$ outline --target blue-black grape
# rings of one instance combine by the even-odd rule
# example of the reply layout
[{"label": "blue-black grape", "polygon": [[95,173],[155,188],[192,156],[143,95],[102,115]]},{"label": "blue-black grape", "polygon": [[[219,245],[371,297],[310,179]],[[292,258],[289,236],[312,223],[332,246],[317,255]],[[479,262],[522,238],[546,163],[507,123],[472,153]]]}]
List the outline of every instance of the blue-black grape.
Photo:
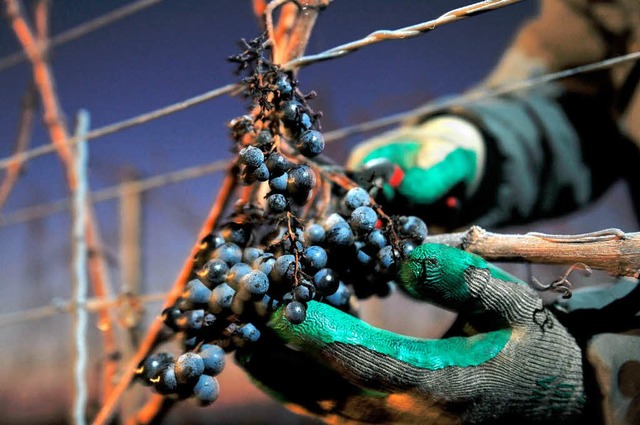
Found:
[{"label": "blue-black grape", "polygon": [[185,330],[187,331],[182,333],[182,345],[184,350],[187,351],[193,350],[197,345],[200,341],[200,340],[197,334],[196,336],[197,331],[191,332],[188,331],[190,330]]},{"label": "blue-black grape", "polygon": [[345,224],[339,223],[335,225],[328,230],[326,234],[326,241],[330,247],[337,248],[345,248],[350,246],[354,243],[355,237],[349,225],[345,222]]},{"label": "blue-black grape", "polygon": [[236,335],[237,337],[236,344],[240,346],[244,345],[247,343],[252,343],[256,342],[260,338],[261,334],[255,325],[251,323],[246,323],[238,328]]},{"label": "blue-black grape", "polygon": [[281,194],[272,194],[267,198],[269,210],[274,213],[280,213],[285,211],[287,207],[287,201],[285,197]]},{"label": "blue-black grape", "polygon": [[276,83],[276,87],[275,87],[279,94],[280,98],[286,100],[291,98],[293,94],[293,88],[291,84],[285,76],[282,76],[277,79]]},{"label": "blue-black grape", "polygon": [[319,244],[323,242],[325,238],[325,230],[320,224],[315,223],[308,225],[305,229],[304,233],[304,237],[306,242],[311,245],[315,245]]},{"label": "blue-black grape", "polygon": [[337,213],[331,213],[325,220],[323,224],[324,230],[328,230],[338,224],[348,224],[344,217]]},{"label": "blue-black grape", "polygon": [[246,245],[250,239],[251,233],[250,229],[246,226],[240,224],[234,223],[226,223],[220,231],[220,235],[224,238],[226,242],[230,242],[240,246]]},{"label": "blue-black grape", "polygon": [[348,310],[350,298],[352,294],[351,291],[347,285],[340,281],[336,290],[334,293],[324,298],[325,302],[337,308],[344,310]]},{"label": "blue-black grape", "polygon": [[292,165],[290,161],[286,157],[280,153],[276,152],[272,152],[266,157],[265,163],[269,171],[272,178],[279,176],[286,172]]},{"label": "blue-black grape", "polygon": [[179,356],[175,363],[175,374],[177,382],[181,384],[186,384],[195,382],[200,377],[204,371],[204,362],[202,358],[199,354],[191,352],[186,352]]},{"label": "blue-black grape", "polygon": [[205,281],[209,283],[209,286],[214,286],[221,283],[225,281],[229,268],[226,262],[219,258],[215,258],[208,261],[203,267],[202,271],[200,275]]},{"label": "blue-black grape", "polygon": [[172,306],[166,308],[162,311],[161,316],[163,323],[171,329],[177,332],[180,328],[179,323],[183,313],[177,306]]},{"label": "blue-black grape", "polygon": [[313,277],[313,282],[318,292],[322,295],[326,296],[335,293],[338,288],[340,282],[337,273],[333,270],[329,268],[323,268],[316,273]]},{"label": "blue-black grape", "polygon": [[197,309],[193,310],[189,310],[185,311],[179,322],[181,328],[185,330],[197,330],[201,329],[204,323],[204,319],[205,313],[203,309]]},{"label": "blue-black grape", "polygon": [[259,270],[252,270],[241,278],[240,283],[241,291],[246,292],[251,298],[256,299],[260,297],[266,293],[269,287],[269,280],[266,274]]},{"label": "blue-black grape", "polygon": [[376,212],[371,208],[367,206],[360,206],[355,209],[351,214],[349,222],[350,225],[355,232],[364,234],[369,232],[373,230],[378,219]]},{"label": "blue-black grape", "polygon": [[225,262],[230,267],[237,263],[241,261],[242,257],[242,249],[237,245],[233,243],[229,242],[225,242],[217,248],[213,252],[212,256]]},{"label": "blue-black grape", "polygon": [[360,187],[356,187],[349,190],[346,194],[343,199],[343,204],[350,210],[354,210],[359,207],[364,206],[369,206],[371,205],[369,193],[364,189]]},{"label": "blue-black grape", "polygon": [[225,242],[225,240],[219,232],[212,232],[212,233],[204,237],[202,241],[204,245],[205,243],[210,249],[214,249],[216,248]]},{"label": "blue-black grape", "polygon": [[298,120],[300,115],[303,111],[303,106],[299,101],[295,100],[285,102],[281,104],[280,111],[281,119],[286,126],[288,127],[292,125],[295,125]]},{"label": "blue-black grape", "polygon": [[263,182],[268,181],[270,174],[266,165],[263,163],[253,171],[253,173],[255,177],[258,181]]},{"label": "blue-black grape", "polygon": [[358,249],[356,253],[356,258],[359,263],[364,265],[368,265],[372,263],[373,259],[371,256],[361,249]]},{"label": "blue-black grape", "polygon": [[218,398],[219,394],[219,384],[216,378],[212,377],[208,375],[200,375],[198,379],[193,388],[193,394],[195,398],[201,406],[206,406],[211,404]]},{"label": "blue-black grape", "polygon": [[273,136],[269,130],[261,130],[256,137],[255,142],[256,146],[261,146],[270,144],[273,140]]},{"label": "blue-black grape", "polygon": [[288,174],[289,176],[287,184],[287,189],[292,196],[308,193],[316,184],[316,177],[314,171],[308,165],[304,164],[295,167],[290,170]]},{"label": "blue-black grape", "polygon": [[183,294],[183,298],[191,303],[196,304],[202,304],[206,303],[211,295],[211,290],[206,286],[198,279],[193,279],[186,284],[184,290]]},{"label": "blue-black grape", "polygon": [[315,294],[315,287],[309,282],[305,283],[300,283],[294,287],[293,292],[294,299],[303,303],[312,300]]},{"label": "blue-black grape", "polygon": [[257,258],[264,254],[264,252],[262,249],[254,247],[246,247],[243,251],[242,262],[246,263],[250,265]]},{"label": "blue-black grape", "polygon": [[282,242],[282,247],[286,253],[292,252],[295,248],[296,251],[302,251],[304,248],[304,233],[301,229],[295,229],[294,234],[295,245],[292,241],[292,238],[286,237]]},{"label": "blue-black grape", "polygon": [[280,305],[279,301],[265,294],[261,300],[254,302],[254,306],[256,314],[261,317],[265,317],[272,313]]},{"label": "blue-black grape", "polygon": [[373,229],[366,237],[366,249],[377,253],[381,249],[388,244],[387,238],[382,230],[378,229]]},{"label": "blue-black grape", "polygon": [[415,216],[403,216],[398,219],[399,226],[397,232],[399,237],[403,239],[409,239],[418,244],[422,244],[428,233],[428,229],[423,220]]},{"label": "blue-black grape", "polygon": [[211,376],[215,376],[221,372],[224,368],[226,363],[226,354],[223,348],[214,344],[203,344],[200,349],[199,354],[203,360],[204,364],[204,369],[203,373]]},{"label": "blue-black grape", "polygon": [[377,255],[378,264],[380,272],[385,274],[392,273],[395,269],[396,262],[400,257],[400,253],[390,245],[387,245],[380,250]]},{"label": "blue-black grape", "polygon": [[283,192],[287,190],[288,174],[285,172],[280,175],[281,176],[273,177],[269,180],[269,186],[273,191],[278,192]]},{"label": "blue-black grape", "polygon": [[214,314],[210,313],[206,313],[204,316],[203,326],[206,327],[212,326],[215,322],[216,321],[216,317]]},{"label": "blue-black grape", "polygon": [[312,120],[308,113],[305,112],[301,103],[295,100],[291,100],[283,103],[280,108],[281,119],[283,123],[292,133],[296,134],[309,129],[312,127]]},{"label": "blue-black grape", "polygon": [[269,253],[265,253],[251,263],[252,267],[257,269],[268,275],[270,274],[272,270],[276,260],[273,254]]},{"label": "blue-black grape", "polygon": [[271,271],[269,276],[273,281],[278,282],[284,281],[287,282],[292,282],[294,277],[296,260],[294,255],[289,254],[285,254],[277,258]]},{"label": "blue-black grape", "polygon": [[150,385],[152,380],[156,379],[166,367],[172,363],[173,359],[171,355],[167,353],[155,353],[146,358],[136,372],[145,384]]},{"label": "blue-black grape", "polygon": [[226,283],[222,283],[213,289],[211,297],[209,301],[209,306],[210,310],[214,313],[218,313],[225,309],[230,308],[235,294],[235,290]]},{"label": "blue-black grape", "polygon": [[248,146],[241,149],[239,154],[241,162],[247,166],[250,167],[256,168],[263,164],[264,160],[264,156],[263,152],[259,148],[252,146]]},{"label": "blue-black grape", "polygon": [[303,257],[305,269],[314,274],[317,270],[324,268],[326,265],[328,260],[328,256],[325,250],[319,246],[313,245],[306,248],[304,252]]},{"label": "blue-black grape", "polygon": [[230,269],[227,275],[227,279],[226,281],[231,287],[237,291],[241,280],[247,274],[253,270],[247,263],[240,262],[233,265]]},{"label": "blue-black grape", "polygon": [[402,255],[406,257],[408,255],[416,248],[417,244],[411,240],[405,240],[400,243],[400,248]]},{"label": "blue-black grape", "polygon": [[178,389],[178,383],[175,375],[174,364],[172,363],[167,366],[160,374],[157,379],[154,385],[155,390],[159,393],[165,395],[176,393]]},{"label": "blue-black grape", "polygon": [[290,323],[295,324],[300,324],[305,320],[306,316],[306,305],[298,301],[290,301],[285,307],[284,313],[286,318]]},{"label": "blue-black grape", "polygon": [[311,129],[305,131],[300,135],[296,141],[296,146],[302,155],[312,158],[320,154],[324,149],[325,145],[325,141],[323,136],[320,132],[316,130]]}]

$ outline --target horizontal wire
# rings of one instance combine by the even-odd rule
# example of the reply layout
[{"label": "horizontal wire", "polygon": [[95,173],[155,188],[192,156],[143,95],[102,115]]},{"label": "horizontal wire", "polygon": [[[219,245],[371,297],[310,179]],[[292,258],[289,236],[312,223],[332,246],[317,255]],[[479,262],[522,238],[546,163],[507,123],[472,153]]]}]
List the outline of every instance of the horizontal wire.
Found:
[{"label": "horizontal wire", "polygon": [[[115,22],[158,3],[163,0],[139,0],[105,14],[97,18],[81,24],[57,35],[51,38],[49,42],[49,47],[56,47],[68,42],[82,37],[92,32]],[[0,72],[10,68],[26,60],[27,57],[23,50],[9,55],[0,59]]]},{"label": "horizontal wire", "polygon": [[425,33],[433,30],[442,25],[454,22],[476,15],[520,2],[521,0],[485,0],[479,2],[452,10],[435,19],[394,30],[382,30],[376,31],[360,39],[346,43],[317,54],[303,56],[290,61],[283,65],[283,68],[288,70],[297,68],[318,62],[344,56],[361,48],[367,46],[388,40],[403,40],[416,37]]},{"label": "horizontal wire", "polygon": [[[59,314],[68,313],[75,309],[76,303],[69,300],[54,299],[51,304],[43,306],[15,312],[0,315],[0,327],[9,326],[39,320]],[[99,298],[96,297],[87,299],[84,305],[85,309],[89,312],[95,312],[106,307],[115,307],[127,301],[120,298]],[[156,293],[136,296],[133,300],[137,303],[143,303],[143,304],[163,301],[168,293]]]},{"label": "horizontal wire", "polygon": [[[142,192],[167,185],[193,179],[220,171],[225,170],[228,165],[228,160],[219,160],[211,163],[186,168],[176,171],[151,177],[146,179],[124,183],[93,192],[89,194],[89,199],[93,204],[117,198],[121,196],[123,190]],[[68,210],[71,204],[69,198],[68,198],[24,208],[2,216],[0,216],[0,227],[5,227],[45,217],[60,212]]]},{"label": "horizontal wire", "polygon": [[476,102],[519,91],[525,90],[581,74],[606,69],[627,62],[640,60],[640,51],[624,55],[588,64],[557,72],[491,87],[481,87],[463,94],[437,100],[407,111],[401,112],[328,132],[324,134],[325,141],[328,143],[348,137],[352,135],[380,129],[385,127],[425,116],[447,108],[466,105]]},{"label": "horizontal wire", "polygon": [[[205,102],[222,95],[231,93],[240,86],[236,83],[231,83],[199,95],[138,116],[96,129],[87,134],[86,139],[91,140],[114,133],[121,130],[145,123]],[[638,59],[638,52],[625,55],[574,68],[567,70],[506,85],[500,90],[489,91],[478,99],[518,90],[548,82],[585,72],[588,72],[613,66],[624,62]],[[15,154],[0,160],[0,169],[8,168],[14,161],[25,161],[56,151],[50,143],[30,150]],[[415,114],[413,110],[382,119],[382,126],[401,121],[405,116]],[[347,135],[359,131],[354,130],[369,123],[365,123],[348,127]],[[333,138],[344,137],[339,130],[327,133],[329,139]],[[427,113],[431,108],[440,109],[443,104],[418,108],[423,113]],[[453,98],[450,102],[460,99],[480,96],[472,93]],[[73,145],[77,142],[76,138],[71,138],[68,142]],[[367,128],[363,131],[380,127],[376,124],[371,128]]]},{"label": "horizontal wire", "polygon": [[[239,84],[233,83],[209,91],[202,94],[174,104],[118,122],[90,131],[86,136],[87,141],[101,137],[132,127],[146,123],[151,121],[197,105],[217,97],[232,92]],[[52,144],[48,144],[10,156],[0,160],[0,169],[7,168],[13,161],[25,161],[54,152],[55,148]],[[72,146],[77,144],[78,140],[75,136],[66,141]]]},{"label": "horizontal wire", "polygon": [[[605,69],[623,63],[640,59],[640,52],[634,52],[629,54],[545,75],[505,84],[492,88],[477,89],[468,93],[432,102],[410,110],[330,131],[324,134],[326,143],[332,143],[355,134],[376,130],[433,113],[439,110],[456,106],[460,106],[501,95],[531,88],[580,74]],[[226,161],[222,160],[208,164],[192,167],[134,182],[126,183],[93,192],[90,199],[95,203],[117,198],[126,185],[136,184],[139,191],[144,191],[165,185],[195,178],[211,173],[225,169]],[[69,199],[63,199],[18,210],[0,217],[0,228],[44,217],[59,212],[67,210],[69,206]]]}]

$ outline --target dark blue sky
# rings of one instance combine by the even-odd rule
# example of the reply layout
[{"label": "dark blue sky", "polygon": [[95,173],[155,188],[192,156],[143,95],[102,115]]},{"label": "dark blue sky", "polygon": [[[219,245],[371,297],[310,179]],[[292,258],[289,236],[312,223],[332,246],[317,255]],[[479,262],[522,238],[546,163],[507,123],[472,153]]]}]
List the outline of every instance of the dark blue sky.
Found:
[{"label": "dark blue sky", "polygon": [[[166,0],[139,13],[55,49],[51,59],[60,101],[70,125],[78,109],[88,109],[94,129],[171,104],[236,81],[227,57],[238,51],[238,39],[255,37],[260,31],[249,0]],[[523,20],[535,13],[538,1],[526,0],[518,4],[445,26],[415,39],[385,42],[365,48],[343,58],[309,66],[299,73],[300,89],[319,93],[311,105],[324,113],[323,128],[329,130],[411,108],[437,96],[459,93],[480,80],[491,68]],[[244,112],[247,105],[239,98],[222,97],[173,115],[90,142],[90,187],[95,190],[118,184],[127,170],[134,170],[143,178],[230,157],[226,123]],[[47,304],[55,297],[67,298],[70,294],[69,259],[69,215],[65,212],[25,224],[0,228],[0,283],[6,302],[0,305],[0,315]],[[144,292],[160,292],[170,287],[218,190],[221,175],[217,174],[144,193],[142,285]],[[432,19],[449,10],[470,3],[458,0],[334,0],[319,18],[307,51],[312,54],[361,37],[379,29],[394,29]],[[0,340],[6,341],[0,350],[5,366],[20,369],[28,362],[32,370],[68,363],[68,318],[59,317],[43,322],[0,329]],[[29,206],[63,199],[67,194],[64,175],[55,154],[31,160],[2,212],[6,214]],[[12,154],[21,98],[32,76],[28,63],[23,63],[0,73],[0,158]],[[51,30],[54,35],[130,2],[117,0],[53,0]],[[114,284],[119,286],[117,201],[108,201],[96,206]],[[0,23],[0,59],[20,48],[5,21]],[[357,138],[329,147],[328,154],[340,162]],[[39,117],[32,141],[32,147],[49,143]],[[42,375],[32,379],[34,388],[47,387],[48,379]],[[22,336],[26,333],[38,335],[38,350]],[[15,405],[3,390],[0,407]]]}]

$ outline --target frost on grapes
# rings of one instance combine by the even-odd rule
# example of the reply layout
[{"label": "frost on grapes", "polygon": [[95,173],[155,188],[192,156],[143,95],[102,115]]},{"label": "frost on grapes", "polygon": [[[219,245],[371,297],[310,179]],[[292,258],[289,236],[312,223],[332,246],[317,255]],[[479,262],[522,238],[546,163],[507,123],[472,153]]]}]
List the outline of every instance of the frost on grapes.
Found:
[{"label": "frost on grapes", "polygon": [[162,312],[162,319],[172,340],[180,342],[180,353],[153,353],[141,363],[136,376],[145,384],[152,386],[160,394],[178,399],[192,398],[202,405],[209,405],[218,398],[219,386],[215,377],[224,369],[226,354],[259,341],[271,314],[281,314],[294,325],[305,321],[308,302],[321,302],[350,313],[355,299],[388,294],[394,278],[397,263],[427,236],[427,225],[417,217],[387,216],[372,195],[378,188],[373,182],[355,183],[338,167],[322,155],[325,143],[320,124],[321,115],[307,104],[314,94],[304,95],[290,73],[283,71],[266,58],[264,37],[245,42],[246,50],[230,58],[245,75],[242,79],[242,94],[248,103],[248,114],[229,121],[229,127],[241,195],[221,224],[203,240],[201,252],[195,257],[192,275],[178,301]]}]

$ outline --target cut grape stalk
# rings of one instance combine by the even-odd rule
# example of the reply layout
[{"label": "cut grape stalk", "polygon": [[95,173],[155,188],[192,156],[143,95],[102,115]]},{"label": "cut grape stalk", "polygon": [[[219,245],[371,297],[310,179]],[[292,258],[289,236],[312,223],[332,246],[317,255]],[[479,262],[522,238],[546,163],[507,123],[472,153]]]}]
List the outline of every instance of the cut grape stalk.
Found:
[{"label": "cut grape stalk", "polygon": [[[162,315],[165,326],[181,344],[181,353],[154,352],[141,363],[136,374],[140,382],[153,387],[156,392],[174,400],[193,398],[201,405],[209,405],[218,398],[219,386],[216,377],[224,367],[225,355],[259,340],[272,313],[280,308],[291,323],[300,325],[305,319],[308,302],[322,302],[351,313],[354,299],[388,295],[393,282],[397,262],[427,238],[427,227],[421,219],[411,216],[390,217],[385,214],[371,194],[380,188],[374,179],[357,184],[334,166],[315,161],[324,149],[324,139],[319,124],[320,114],[313,111],[308,103],[311,95],[303,95],[291,73],[284,72],[265,58],[265,36],[244,42],[246,50],[231,58],[247,75],[242,79],[251,114],[234,119],[229,124],[230,134],[237,157],[238,179],[250,189],[236,205],[225,221],[202,241],[208,257],[197,256],[195,272],[177,302],[164,310]],[[269,187],[266,193],[257,189],[260,185]],[[266,199],[257,199],[261,192]]]}]

